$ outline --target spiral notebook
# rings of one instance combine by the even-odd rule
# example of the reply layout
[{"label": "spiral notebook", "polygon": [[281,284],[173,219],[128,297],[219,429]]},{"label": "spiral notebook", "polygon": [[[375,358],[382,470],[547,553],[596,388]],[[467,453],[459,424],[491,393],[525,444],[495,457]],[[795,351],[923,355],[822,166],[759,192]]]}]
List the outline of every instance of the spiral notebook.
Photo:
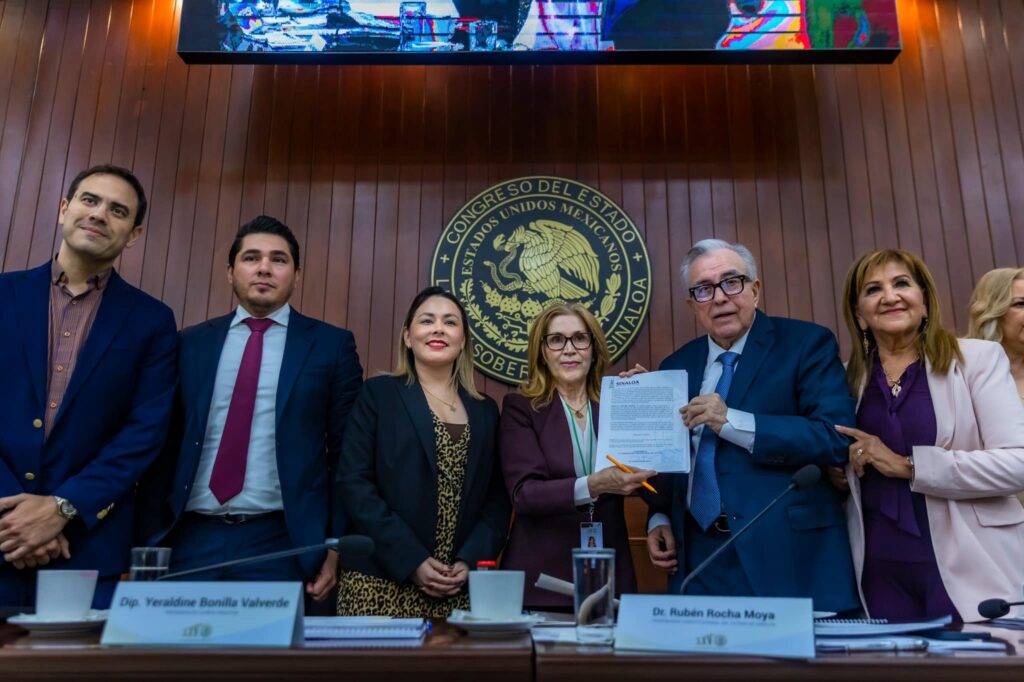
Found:
[{"label": "spiral notebook", "polygon": [[324,617],[306,616],[304,620],[304,635],[306,640],[398,640],[403,639],[420,640],[428,630],[429,626],[423,618],[391,618],[374,616],[356,617]]},{"label": "spiral notebook", "polygon": [[876,636],[911,633],[941,628],[952,621],[950,615],[936,619],[916,622],[890,623],[883,619],[828,619],[814,620],[814,634],[818,637],[824,637]]}]

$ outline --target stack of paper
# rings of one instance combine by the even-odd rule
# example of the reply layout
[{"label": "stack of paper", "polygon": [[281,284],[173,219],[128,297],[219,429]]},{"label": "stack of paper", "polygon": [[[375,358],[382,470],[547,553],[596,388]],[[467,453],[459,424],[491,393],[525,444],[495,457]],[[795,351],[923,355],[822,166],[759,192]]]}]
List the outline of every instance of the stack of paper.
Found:
[{"label": "stack of paper", "polygon": [[932,620],[902,623],[890,623],[884,620],[870,619],[830,619],[816,620],[814,624],[814,632],[817,637],[845,637],[889,635],[910,633],[928,630],[939,629],[951,622],[950,615]]},{"label": "stack of paper", "polygon": [[357,647],[374,646],[418,646],[430,626],[423,618],[392,618],[372,616],[362,617],[318,617],[306,616],[304,620],[304,632],[307,643],[313,642],[317,646],[353,646]]}]

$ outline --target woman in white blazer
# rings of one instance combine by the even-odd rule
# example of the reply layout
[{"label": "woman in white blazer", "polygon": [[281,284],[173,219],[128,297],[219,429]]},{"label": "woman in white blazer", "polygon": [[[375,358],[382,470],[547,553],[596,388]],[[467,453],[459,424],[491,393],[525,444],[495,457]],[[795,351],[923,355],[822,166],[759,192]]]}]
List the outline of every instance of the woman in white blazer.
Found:
[{"label": "woman in white blazer", "polygon": [[906,251],[884,250],[863,255],[849,270],[844,289],[844,315],[856,343],[848,364],[848,381],[858,400],[858,429],[836,428],[854,440],[845,474],[852,498],[847,506],[849,533],[862,600],[870,616],[902,620],[949,615],[965,621],[979,621],[978,603],[991,597],[1019,601],[1024,583],[1024,508],[1014,495],[1024,490],[1024,410],[1011,377],[1008,360],[1000,344],[979,340],[959,340],[942,326],[935,284],[924,262]]}]

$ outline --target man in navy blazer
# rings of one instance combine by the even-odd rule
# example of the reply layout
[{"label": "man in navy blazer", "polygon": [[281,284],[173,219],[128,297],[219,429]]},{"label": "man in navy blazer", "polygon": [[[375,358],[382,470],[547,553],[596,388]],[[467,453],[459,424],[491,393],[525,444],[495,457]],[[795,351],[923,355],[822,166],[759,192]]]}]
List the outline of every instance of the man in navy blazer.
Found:
[{"label": "man in navy blazer", "polygon": [[147,204],[140,182],[127,170],[112,166],[97,166],[81,172],[71,184],[58,212],[63,238],[56,257],[37,269],[0,274],[0,354],[6,366],[0,374],[0,539],[0,606],[26,607],[34,604],[36,568],[98,569],[99,577],[93,607],[107,608],[119,575],[127,569],[137,480],[157,455],[165,437],[175,386],[176,325],[170,308],[122,280],[112,267],[117,257],[140,237]]},{"label": "man in navy blazer", "polygon": [[[846,463],[848,442],[833,426],[854,424],[854,403],[847,386],[833,333],[813,323],[767,316],[757,310],[761,286],[751,252],[743,246],[710,239],[696,243],[680,268],[690,294],[689,305],[709,334],[689,342],[666,359],[659,368],[687,370],[691,400],[680,412],[693,434],[693,467],[689,475],[674,474],[655,486],[663,495],[654,500],[647,545],[653,563],[670,571],[669,591],[677,592],[684,577],[787,487],[794,472],[805,465],[838,466]],[[845,611],[859,606],[841,497],[824,479],[808,489],[793,491],[687,586],[687,594],[813,597],[816,610]]]},{"label": "man in navy blazer", "polygon": [[[363,379],[352,333],[302,315],[287,304],[300,278],[299,244],[289,228],[273,218],[262,215],[240,228],[229,252],[228,278],[240,303],[236,311],[183,330],[179,355],[180,381],[171,436],[160,460],[147,475],[144,488],[148,506],[140,516],[140,526],[149,543],[172,546],[171,572],[324,542],[342,531],[341,505],[334,498],[334,475],[348,415]],[[196,579],[265,580],[302,580],[313,599],[324,600],[337,581],[337,553],[325,551],[196,575]]]}]

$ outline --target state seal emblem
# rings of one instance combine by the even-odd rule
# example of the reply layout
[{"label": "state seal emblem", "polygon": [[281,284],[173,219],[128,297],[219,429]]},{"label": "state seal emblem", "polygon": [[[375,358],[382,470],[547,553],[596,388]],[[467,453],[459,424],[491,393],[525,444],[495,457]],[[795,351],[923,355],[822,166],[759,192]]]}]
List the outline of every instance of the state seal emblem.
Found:
[{"label": "state seal emblem", "polygon": [[521,384],[527,377],[526,354],[531,321],[552,302],[579,302],[594,313],[606,335],[613,362],[622,356],[635,339],[648,312],[651,275],[650,261],[641,235],[625,211],[606,196],[584,184],[564,178],[533,176],[509,180],[487,189],[465,204],[442,231],[432,260],[431,283],[454,292],[467,308],[475,350],[474,365],[487,375],[510,384]]}]

